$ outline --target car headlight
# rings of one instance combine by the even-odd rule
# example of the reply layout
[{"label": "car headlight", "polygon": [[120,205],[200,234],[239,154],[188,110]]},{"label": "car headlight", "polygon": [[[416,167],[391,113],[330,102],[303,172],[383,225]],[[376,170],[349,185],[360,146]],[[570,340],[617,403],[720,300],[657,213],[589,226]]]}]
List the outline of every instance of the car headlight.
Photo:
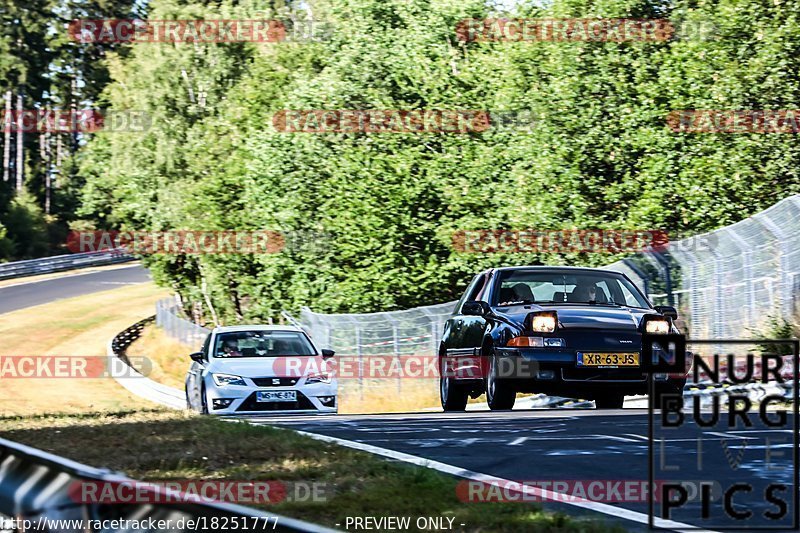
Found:
[{"label": "car headlight", "polygon": [[306,384],[322,383],[327,384],[331,383],[331,379],[329,374],[309,374],[306,379]]},{"label": "car headlight", "polygon": [[670,333],[670,322],[666,319],[651,319],[646,321],[645,328],[646,333],[657,334],[666,334]]},{"label": "car headlight", "polygon": [[221,374],[212,374],[212,377],[216,385],[221,387],[234,385],[237,386],[246,386],[245,381],[240,377],[235,375]]},{"label": "car headlight", "polygon": [[506,346],[513,347],[565,347],[565,340],[561,338],[548,338],[528,336],[518,336],[509,340]]}]

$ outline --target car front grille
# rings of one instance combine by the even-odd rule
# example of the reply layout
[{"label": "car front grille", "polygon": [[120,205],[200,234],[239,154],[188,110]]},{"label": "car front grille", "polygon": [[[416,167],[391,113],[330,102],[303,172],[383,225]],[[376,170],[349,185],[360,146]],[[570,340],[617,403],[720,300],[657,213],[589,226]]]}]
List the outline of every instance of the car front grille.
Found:
[{"label": "car front grille", "polygon": [[258,378],[251,378],[255,385],[259,387],[281,387],[294,386],[299,380],[299,378],[281,377],[260,377]]}]

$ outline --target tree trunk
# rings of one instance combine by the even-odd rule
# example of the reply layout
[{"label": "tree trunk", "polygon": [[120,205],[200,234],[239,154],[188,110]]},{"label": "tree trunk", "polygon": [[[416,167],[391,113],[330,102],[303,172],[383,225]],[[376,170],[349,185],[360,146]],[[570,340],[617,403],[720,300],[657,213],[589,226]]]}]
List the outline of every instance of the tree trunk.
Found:
[{"label": "tree trunk", "polygon": [[12,115],[12,93],[9,89],[5,95],[5,114],[3,122],[4,128],[3,168],[3,181],[6,182],[10,179],[10,155],[11,131],[13,122]]},{"label": "tree trunk", "polygon": [[16,190],[19,194],[23,190],[24,168],[24,154],[23,143],[24,139],[23,124],[23,97],[21,93],[17,95],[17,112],[16,153],[15,161],[16,177]]},{"label": "tree trunk", "polygon": [[43,159],[44,163],[45,181],[45,214],[50,214],[51,208],[51,201],[52,179],[50,164],[49,134],[47,132],[41,136],[40,141],[45,147],[45,153]]}]

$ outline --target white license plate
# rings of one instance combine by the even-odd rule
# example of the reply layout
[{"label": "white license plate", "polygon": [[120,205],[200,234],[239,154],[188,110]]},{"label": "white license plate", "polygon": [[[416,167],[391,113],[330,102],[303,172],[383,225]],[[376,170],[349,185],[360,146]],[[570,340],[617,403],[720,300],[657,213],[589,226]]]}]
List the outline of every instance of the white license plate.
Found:
[{"label": "white license plate", "polygon": [[257,402],[275,402],[296,401],[297,399],[296,391],[259,391],[257,394]]}]

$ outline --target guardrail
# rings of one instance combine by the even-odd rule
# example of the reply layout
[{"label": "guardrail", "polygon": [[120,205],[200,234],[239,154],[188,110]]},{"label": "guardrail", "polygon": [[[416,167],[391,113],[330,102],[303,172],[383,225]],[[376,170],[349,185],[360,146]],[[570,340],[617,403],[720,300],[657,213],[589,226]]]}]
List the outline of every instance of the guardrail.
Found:
[{"label": "guardrail", "polygon": [[179,389],[160,384],[146,377],[130,366],[128,358],[125,352],[132,342],[138,338],[146,325],[155,321],[155,315],[135,323],[121,332],[109,341],[107,348],[107,357],[112,358],[119,358],[132,369],[123,376],[114,375],[117,382],[133,394],[144,398],[156,403],[175,409],[185,409],[187,404],[184,392]]},{"label": "guardrail", "polygon": [[0,280],[57,272],[68,270],[108,265],[133,261],[137,258],[127,254],[122,248],[105,251],[70,254],[37,259],[19,261],[0,264]]},{"label": "guardrail", "polygon": [[[169,490],[153,484],[139,483],[121,474],[88,466],[4,439],[0,439],[0,513],[18,520],[19,531],[130,531],[132,522],[138,525],[137,531],[164,531],[158,528],[158,521],[169,520],[170,531],[192,531],[215,530],[221,527],[222,521],[226,519],[228,524],[246,524],[245,530],[264,530],[286,532],[328,533],[334,530],[306,522],[233,504],[197,501],[183,493]],[[147,503],[133,503],[115,504],[82,502],[83,498],[76,497],[75,489],[82,482],[104,483],[114,487],[121,483],[136,484],[137,499]],[[217,521],[217,527],[213,526],[212,518]]]}]

